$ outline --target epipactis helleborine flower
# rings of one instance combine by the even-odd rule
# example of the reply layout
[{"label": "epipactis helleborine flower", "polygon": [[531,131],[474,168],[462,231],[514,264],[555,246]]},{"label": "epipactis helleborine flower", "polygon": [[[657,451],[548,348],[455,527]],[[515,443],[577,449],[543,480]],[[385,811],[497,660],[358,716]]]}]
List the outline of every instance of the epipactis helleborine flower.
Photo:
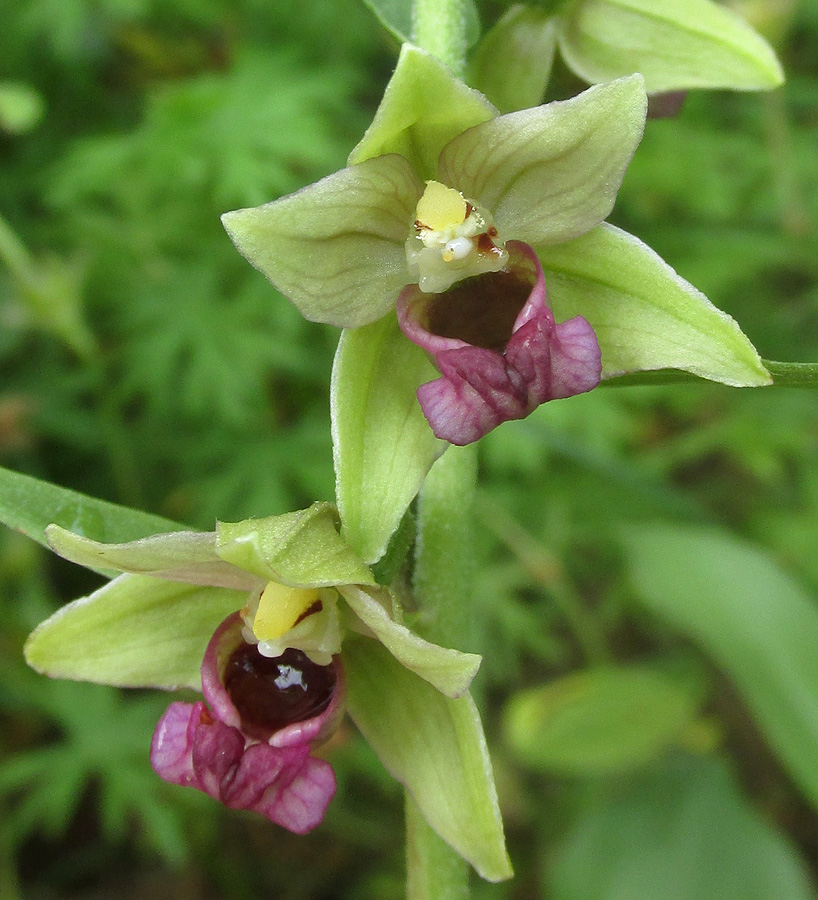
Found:
[{"label": "epipactis helleborine flower", "polygon": [[510,875],[491,770],[479,717],[467,691],[481,658],[428,643],[403,625],[397,597],[381,585],[339,535],[337,513],[332,505],[320,502],[301,512],[232,524],[220,523],[214,533],[182,531],[156,535],[123,544],[101,544],[52,525],[46,530],[50,546],[63,557],[96,570],[123,572],[95,593],[60,610],[31,634],[25,656],[34,669],[49,675],[125,686],[202,689],[205,702],[173,702],[157,726],[150,752],[154,769],[167,781],[200,789],[230,807],[252,810],[299,834],[319,824],[336,789],[332,767],[313,752],[334,733],[346,707],[389,770],[408,787],[429,823],[485,877],[496,880]]},{"label": "epipactis helleborine flower", "polygon": [[[642,135],[647,101],[640,75],[595,88],[571,100],[499,117],[486,100],[442,71],[442,65],[411,47],[401,57],[422,62],[427,81],[442,80],[441,117],[419,151],[399,124],[413,98],[399,96],[401,63],[374,122],[345,169],[297,193],[261,207],[224,214],[223,223],[240,251],[288,297],[307,318],[351,328],[372,322],[396,309],[405,336],[429,352],[442,377],[418,391],[418,399],[435,435],[457,445],[471,443],[505,420],[524,417],[543,402],[587,391],[597,384],[602,370],[600,349],[592,327],[581,317],[555,326],[535,248],[570,240],[597,226],[609,214],[628,162]],[[459,100],[462,108],[452,113],[447,106]]]}]

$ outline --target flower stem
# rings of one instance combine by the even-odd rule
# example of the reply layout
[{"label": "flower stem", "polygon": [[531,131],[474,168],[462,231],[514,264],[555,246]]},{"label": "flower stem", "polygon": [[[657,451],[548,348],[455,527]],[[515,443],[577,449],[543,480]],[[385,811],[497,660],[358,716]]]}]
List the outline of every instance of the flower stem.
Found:
[{"label": "flower stem", "polygon": [[[445,646],[468,650],[472,637],[470,599],[473,569],[472,510],[477,474],[476,446],[450,447],[432,468],[421,490],[419,501],[414,587],[423,617],[423,632],[428,639]],[[467,900],[470,894],[468,865],[427,825],[411,798],[406,797],[407,846],[407,900]]]},{"label": "flower stem", "polygon": [[464,0],[414,0],[412,7],[412,40],[416,45],[437,57],[449,66],[456,75],[462,76],[465,70],[466,40],[466,20]]},{"label": "flower stem", "polygon": [[[415,574],[415,589],[426,624],[426,635],[435,642],[465,650],[470,642],[470,616],[468,608],[472,572],[471,531],[471,506],[476,484],[476,448],[450,447],[432,468],[420,493]],[[467,900],[470,895],[468,865],[426,823],[412,799],[406,796],[407,868],[407,900]],[[466,40],[465,0],[412,0],[412,39],[415,44],[443,61],[459,77],[465,72]]]}]

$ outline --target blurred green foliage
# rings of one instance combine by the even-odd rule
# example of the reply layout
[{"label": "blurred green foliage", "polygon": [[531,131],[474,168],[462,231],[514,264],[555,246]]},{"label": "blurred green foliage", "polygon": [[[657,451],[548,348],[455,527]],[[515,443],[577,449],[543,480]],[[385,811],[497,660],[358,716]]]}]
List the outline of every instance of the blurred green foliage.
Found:
[{"label": "blurred green foliage", "polygon": [[[208,530],[215,520],[281,513],[333,495],[327,390],[336,333],[308,323],[238,256],[219,225],[220,212],[273,199],[339,168],[366,125],[392,66],[394,46],[362,3],[309,0],[0,0],[0,415],[0,465]],[[474,626],[484,663],[480,683],[517,878],[507,885],[476,887],[477,900],[709,900],[728,897],[795,900],[813,896],[818,864],[818,819],[765,738],[732,664],[677,617],[661,615],[663,577],[686,601],[673,540],[650,566],[659,596],[651,601],[628,573],[622,528],[680,528],[764,546],[778,578],[797,581],[810,622],[818,602],[818,421],[812,392],[681,386],[604,389],[542,408],[527,421],[505,425],[482,443]],[[350,727],[329,748],[341,788],[323,828],[300,839],[153,778],[147,758],[150,734],[167,698],[43,680],[26,670],[19,652],[25,635],[41,618],[98,582],[15,535],[2,533],[0,546],[0,897],[334,898],[389,900],[403,896],[401,793]],[[766,358],[818,360],[817,6],[804,0],[773,23],[789,82],[771,95],[690,94],[678,118],[651,122],[629,171],[613,219],[646,241],[741,324]],[[503,709],[518,694],[565,682],[627,663],[696,676],[696,705],[643,756],[617,774],[562,774],[522,759],[500,729]],[[781,683],[811,711],[818,691],[808,660],[788,668],[784,648]],[[583,86],[558,65],[548,96],[567,96]],[[806,766],[818,772],[818,752],[793,734]],[[700,623],[721,595],[696,594]],[[480,8],[486,26],[503,8],[488,0]],[[773,608],[768,651],[776,653],[778,628]],[[745,679],[755,663],[751,647],[741,659]]]}]

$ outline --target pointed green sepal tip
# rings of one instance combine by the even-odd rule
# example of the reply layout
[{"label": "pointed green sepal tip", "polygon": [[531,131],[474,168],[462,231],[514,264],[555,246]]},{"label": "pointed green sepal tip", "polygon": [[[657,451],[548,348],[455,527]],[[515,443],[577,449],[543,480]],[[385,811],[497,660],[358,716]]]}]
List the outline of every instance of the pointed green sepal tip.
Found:
[{"label": "pointed green sepal tip", "polygon": [[558,320],[582,314],[593,326],[602,350],[603,378],[625,373],[673,368],[734,387],[766,386],[773,382],[757,351],[732,317],[717,308],[699,291],[678,275],[661,257],[634,236],[605,223],[573,241],[556,246],[537,248],[554,310]]},{"label": "pointed green sepal tip", "polygon": [[346,641],[344,661],[348,687],[348,707],[352,718],[388,770],[406,788],[431,828],[488,881],[501,881],[513,876],[506,848],[494,778],[479,714],[469,693],[451,700],[415,673],[401,666],[378,642],[361,638]]}]

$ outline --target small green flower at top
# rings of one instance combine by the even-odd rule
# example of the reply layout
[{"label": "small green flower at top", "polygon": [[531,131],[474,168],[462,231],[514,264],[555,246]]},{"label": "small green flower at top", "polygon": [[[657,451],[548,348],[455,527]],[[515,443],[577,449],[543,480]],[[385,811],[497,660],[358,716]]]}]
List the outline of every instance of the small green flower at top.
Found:
[{"label": "small green flower at top", "polygon": [[296,833],[306,833],[321,822],[337,787],[332,766],[314,752],[333,735],[347,709],[392,774],[405,784],[432,827],[485,877],[494,881],[511,875],[481,723],[468,689],[481,657],[428,643],[404,626],[397,597],[380,584],[337,532],[337,514],[333,506],[320,502],[301,512],[218,526],[214,533],[174,531],[120,544],[101,544],[52,525],[45,530],[50,546],[61,555],[90,569],[123,572],[90,596],[73,602],[37,627],[26,644],[26,659],[34,669],[51,676],[124,686],[201,689],[205,700],[172,703],[157,725],[151,747],[151,764],[164,780],[203,791],[229,807],[251,810]]}]

